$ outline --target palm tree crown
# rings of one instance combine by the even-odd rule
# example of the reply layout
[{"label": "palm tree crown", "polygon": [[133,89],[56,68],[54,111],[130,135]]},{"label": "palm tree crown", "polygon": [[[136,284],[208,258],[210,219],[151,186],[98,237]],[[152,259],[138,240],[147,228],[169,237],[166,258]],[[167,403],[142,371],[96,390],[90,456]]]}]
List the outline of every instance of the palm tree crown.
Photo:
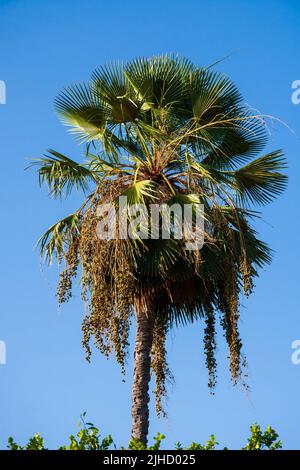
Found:
[{"label": "palm tree crown", "polygon": [[[66,87],[55,100],[56,109],[63,121],[85,147],[83,163],[79,163],[53,150],[37,161],[40,182],[47,184],[53,196],[68,195],[73,188],[82,190],[85,195],[82,206],[72,214],[52,226],[40,240],[41,251],[50,262],[54,255],[65,264],[58,287],[59,302],[67,301],[71,294],[71,281],[80,267],[83,298],[87,306],[83,323],[84,345],[90,358],[89,339],[93,337],[97,346],[106,355],[114,352],[119,363],[124,367],[131,319],[135,311],[138,325],[135,362],[142,356],[141,342],[148,346],[134,384],[133,401],[137,403],[148,391],[150,361],[156,377],[157,412],[161,413],[161,397],[166,393],[165,382],[170,375],[166,361],[165,340],[167,331],[174,324],[192,322],[199,318],[205,320],[204,341],[210,388],[216,383],[215,336],[215,316],[219,312],[229,348],[231,377],[235,383],[241,378],[243,362],[238,326],[240,293],[243,289],[247,296],[252,290],[254,278],[261,267],[271,261],[271,250],[258,238],[250,222],[260,214],[252,208],[268,203],[282,191],[286,184],[286,176],[280,173],[285,164],[282,152],[278,151],[257,157],[267,141],[266,123],[263,116],[255,115],[246,107],[235,85],[227,77],[208,68],[199,68],[187,60],[170,55],[136,59],[126,64],[115,63],[96,69],[88,83]],[[98,239],[96,227],[98,222],[97,208],[101,202],[110,202],[118,206],[118,196],[126,196],[129,205],[157,203],[204,206],[204,245],[200,250],[185,250],[185,240],[176,238],[172,232],[168,239],[147,239],[137,236],[133,239],[124,239],[119,235],[109,240]],[[143,430],[132,432],[145,442],[147,430],[147,415]],[[141,393],[137,376],[145,372],[145,386]],[[136,426],[141,426],[139,416],[148,400],[147,396],[137,413]]]}]

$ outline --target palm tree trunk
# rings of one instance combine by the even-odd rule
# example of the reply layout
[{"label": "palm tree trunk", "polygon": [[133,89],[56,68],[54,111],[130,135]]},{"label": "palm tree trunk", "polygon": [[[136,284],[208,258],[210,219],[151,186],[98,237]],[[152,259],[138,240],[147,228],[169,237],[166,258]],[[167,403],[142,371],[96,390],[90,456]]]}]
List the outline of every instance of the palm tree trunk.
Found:
[{"label": "palm tree trunk", "polygon": [[155,315],[155,309],[153,304],[144,302],[136,308],[136,333],[134,357],[134,372],[132,392],[132,437],[146,445],[149,425],[149,386],[150,378],[151,356],[151,351],[153,335],[153,327]]}]

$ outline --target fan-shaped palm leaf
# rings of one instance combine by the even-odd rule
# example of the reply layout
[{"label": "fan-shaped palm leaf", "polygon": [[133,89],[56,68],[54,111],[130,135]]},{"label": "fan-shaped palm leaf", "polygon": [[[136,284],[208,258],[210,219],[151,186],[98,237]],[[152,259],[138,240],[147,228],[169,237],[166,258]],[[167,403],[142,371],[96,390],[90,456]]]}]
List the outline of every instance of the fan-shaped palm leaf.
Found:
[{"label": "fan-shaped palm leaf", "polygon": [[241,168],[233,172],[226,172],[233,180],[233,185],[237,193],[237,197],[241,202],[250,203],[254,203],[261,205],[268,203],[282,192],[285,188],[287,184],[287,176],[282,174],[280,171],[287,166],[286,165],[282,151],[276,151],[260,157]]},{"label": "fan-shaped palm leaf", "polygon": [[67,244],[71,242],[75,238],[79,236],[80,230],[81,219],[80,214],[74,213],[59,221],[50,227],[37,242],[40,249],[41,255],[50,265],[53,259],[53,255],[56,255],[57,259],[60,260],[63,254]]},{"label": "fan-shaped palm leaf", "polygon": [[77,135],[81,141],[92,140],[98,138],[100,138],[104,131],[109,115],[109,111],[95,93],[85,84],[77,84],[66,88],[59,94],[55,100],[55,108],[65,124],[71,127],[71,131]]},{"label": "fan-shaped palm leaf", "polygon": [[40,184],[46,183],[50,191],[50,195],[55,197],[62,196],[64,190],[67,197],[73,188],[82,190],[85,194],[89,187],[89,183],[96,183],[99,179],[99,173],[94,169],[82,164],[80,164],[56,151],[50,149],[48,151],[49,155],[33,160],[31,164],[40,166],[38,172]]}]

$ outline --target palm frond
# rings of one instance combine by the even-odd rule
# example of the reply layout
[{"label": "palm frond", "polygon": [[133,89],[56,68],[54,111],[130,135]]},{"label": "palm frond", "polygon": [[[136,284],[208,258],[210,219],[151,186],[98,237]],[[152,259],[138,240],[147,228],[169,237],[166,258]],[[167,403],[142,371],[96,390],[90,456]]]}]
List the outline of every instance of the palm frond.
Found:
[{"label": "palm frond", "polygon": [[162,56],[156,56],[149,59],[145,58],[141,58],[131,61],[125,68],[125,75],[127,80],[132,87],[138,98],[142,104],[142,109],[146,110],[158,108],[163,108],[167,106],[178,105],[182,100],[186,92],[186,83],[184,80],[194,68],[190,61],[171,55],[164,55]]},{"label": "palm frond", "polygon": [[41,158],[34,159],[31,165],[38,166],[39,181],[40,185],[46,183],[50,191],[50,195],[55,197],[63,195],[63,191],[65,191],[65,196],[68,196],[73,188],[81,190],[85,193],[89,188],[89,183],[96,183],[99,177],[98,173],[95,169],[78,163],[55,150],[49,149],[48,154]]},{"label": "palm frond", "polygon": [[242,100],[242,98],[237,88],[231,80],[224,75],[205,69],[195,71],[191,76],[190,97],[193,116],[202,122],[208,122],[220,116],[226,116],[239,105]]},{"label": "palm frond", "polygon": [[133,166],[128,163],[124,164],[117,162],[110,161],[102,158],[98,155],[87,153],[86,156],[88,162],[88,166],[90,170],[95,172],[97,174],[108,177],[113,174],[118,175],[124,174],[131,175],[133,172]]},{"label": "palm frond", "polygon": [[178,244],[175,240],[170,238],[171,239],[146,240],[144,243],[145,249],[142,255],[139,259],[137,270],[141,277],[144,285],[151,284],[155,278],[158,286],[160,280],[166,280],[169,276],[170,271],[175,264],[180,252]]},{"label": "palm frond", "polygon": [[109,110],[87,84],[75,84],[64,89],[55,99],[55,108],[64,123],[71,127],[70,131],[78,136],[79,140],[83,142],[92,140],[101,137],[108,119],[109,117]]},{"label": "palm frond", "polygon": [[233,229],[232,233],[234,237],[234,241],[237,258],[244,253],[249,262],[261,268],[268,264],[270,264],[272,260],[272,251],[267,244],[258,239],[256,232],[249,222],[250,219],[257,219],[261,217],[259,212],[240,207],[224,206],[219,206],[219,208],[230,224]]},{"label": "palm frond", "polygon": [[279,150],[256,159],[236,171],[225,173],[232,178],[232,184],[237,194],[237,199],[242,203],[251,203],[261,205],[268,203],[281,193],[286,188],[287,182],[287,176],[281,173],[280,171],[286,168],[286,161],[281,150]]},{"label": "palm frond", "polygon": [[[243,248],[246,255],[248,261],[252,264],[261,269],[272,262],[273,250],[264,242],[257,238],[255,230],[249,230],[244,234],[243,241]],[[240,235],[237,230],[233,232],[237,251],[237,255],[241,248],[240,241]]]},{"label": "palm frond", "polygon": [[111,115],[114,122],[119,123],[124,123],[133,121],[139,115],[139,102],[133,99],[128,88],[125,78],[123,64],[118,62],[111,62],[95,70],[92,74],[92,89],[95,93],[103,101],[111,108]]},{"label": "palm frond", "polygon": [[78,213],[74,213],[59,221],[50,227],[40,238],[37,243],[37,247],[39,245],[41,257],[49,264],[51,264],[54,255],[56,256],[59,262],[64,252],[65,246],[69,243],[80,234],[81,217]]},{"label": "palm frond", "polygon": [[233,125],[229,125],[223,127],[219,126],[217,130],[211,134],[214,144],[209,151],[207,156],[204,158],[203,163],[208,164],[217,169],[226,169],[230,170],[257,155],[264,147],[266,143],[267,137],[266,129],[262,122],[259,118],[250,117],[248,112],[242,110],[238,115],[245,117],[249,116],[249,118],[244,120],[238,121]]},{"label": "palm frond", "polygon": [[141,180],[135,182],[128,188],[122,192],[121,196],[126,197],[128,206],[129,205],[145,204],[146,202],[155,201],[158,197],[158,189],[156,184],[151,180]]},{"label": "palm frond", "polygon": [[103,99],[109,104],[113,104],[117,97],[122,97],[126,95],[127,89],[124,77],[124,65],[120,62],[110,62],[105,65],[99,67],[93,71],[91,78],[93,87],[98,95]]}]

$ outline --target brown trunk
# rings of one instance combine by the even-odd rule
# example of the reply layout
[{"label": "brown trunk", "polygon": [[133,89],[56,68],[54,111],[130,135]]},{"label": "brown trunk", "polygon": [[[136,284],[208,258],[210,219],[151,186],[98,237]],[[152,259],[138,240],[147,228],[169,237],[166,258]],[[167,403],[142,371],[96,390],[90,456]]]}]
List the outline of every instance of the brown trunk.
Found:
[{"label": "brown trunk", "polygon": [[153,327],[155,315],[155,306],[143,303],[136,306],[136,333],[134,357],[134,372],[132,392],[132,437],[146,445],[149,425],[149,386],[150,378],[151,356],[151,352],[153,333]]}]

